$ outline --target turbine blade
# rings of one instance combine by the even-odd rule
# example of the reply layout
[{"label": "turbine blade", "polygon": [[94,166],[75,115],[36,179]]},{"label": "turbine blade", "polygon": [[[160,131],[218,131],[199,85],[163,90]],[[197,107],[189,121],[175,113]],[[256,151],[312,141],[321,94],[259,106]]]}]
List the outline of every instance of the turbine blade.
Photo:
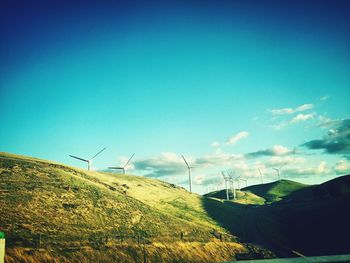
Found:
[{"label": "turbine blade", "polygon": [[108,169],[125,169],[122,167],[108,167]]},{"label": "turbine blade", "polygon": [[228,178],[229,177],[225,175],[224,171],[221,171],[222,176],[223,174],[224,180],[227,180]]},{"label": "turbine blade", "polygon": [[101,150],[90,159],[91,160],[95,158],[96,157],[106,149],[106,147],[105,147]]},{"label": "turbine blade", "polygon": [[88,160],[78,157],[77,156],[69,155],[70,157],[86,162],[88,162]]},{"label": "turbine blade", "polygon": [[124,166],[124,168],[127,166],[135,154],[136,153],[132,154],[132,155],[129,159]]},{"label": "turbine blade", "polygon": [[182,154],[182,157],[188,168],[189,170],[190,168],[190,167],[186,160],[184,156]]}]

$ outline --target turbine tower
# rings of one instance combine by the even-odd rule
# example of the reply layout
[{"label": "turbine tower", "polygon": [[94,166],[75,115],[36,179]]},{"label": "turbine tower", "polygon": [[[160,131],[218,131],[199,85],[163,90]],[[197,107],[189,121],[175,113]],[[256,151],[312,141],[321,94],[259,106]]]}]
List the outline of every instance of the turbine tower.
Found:
[{"label": "turbine tower", "polygon": [[239,180],[246,182],[245,183],[245,187],[247,187],[247,183],[248,179],[246,178],[240,178]]},{"label": "turbine tower", "polygon": [[241,190],[240,183],[240,176],[232,180],[235,181],[236,181],[238,185],[237,189],[240,191]]},{"label": "turbine tower", "polygon": [[[230,182],[230,176],[226,175],[225,174],[222,170],[221,174],[222,174],[225,181],[226,195],[226,200],[229,200],[228,185],[227,183]],[[234,200],[235,198],[235,192],[234,194]]]},{"label": "turbine tower", "polygon": [[260,174],[261,184],[263,184],[263,175],[260,169],[261,168],[258,169]]},{"label": "turbine tower", "polygon": [[134,152],[132,155],[125,164],[124,166],[120,167],[107,167],[110,169],[122,170],[124,175],[125,173],[126,175],[126,168],[129,163],[134,156],[135,154]]},{"label": "turbine tower", "polygon": [[189,189],[191,194],[192,192],[192,186],[191,173],[191,169],[194,167],[190,167],[183,154],[182,157],[188,169],[189,177]]},{"label": "turbine tower", "polygon": [[239,186],[239,182],[240,176],[238,176],[234,177],[234,173],[233,170],[227,170],[227,172],[229,179],[231,191],[232,191],[233,188],[233,198],[235,201],[236,197],[236,181],[238,184],[238,190],[240,190]]},{"label": "turbine tower", "polygon": [[92,168],[92,160],[95,158],[107,148],[105,147],[97,153],[91,158],[90,159],[86,159],[72,155],[68,155],[71,157],[88,163],[88,170],[90,171]]},{"label": "turbine tower", "polygon": [[277,172],[279,182],[281,180],[280,176],[280,172],[281,168],[285,165],[283,165],[278,168],[271,168]]}]

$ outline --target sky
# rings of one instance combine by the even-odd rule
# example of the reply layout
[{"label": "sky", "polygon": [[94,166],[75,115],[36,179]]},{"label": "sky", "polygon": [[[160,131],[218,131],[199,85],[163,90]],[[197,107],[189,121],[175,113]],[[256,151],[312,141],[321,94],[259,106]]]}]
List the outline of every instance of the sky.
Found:
[{"label": "sky", "polygon": [[84,168],[86,164],[70,157],[70,154],[89,159],[105,146],[106,150],[93,160],[94,170],[105,170],[109,166],[121,166],[135,152],[134,157],[127,168],[128,173],[156,178],[188,188],[188,176],[182,154],[186,157],[192,168],[193,191],[201,193],[223,187],[222,170],[248,179],[248,184],[260,183],[259,168],[266,183],[277,180],[276,168],[281,167],[281,178],[309,184],[319,183],[350,173],[350,34],[350,1],[107,1],[6,1],[0,3],[0,151],[32,156]]}]

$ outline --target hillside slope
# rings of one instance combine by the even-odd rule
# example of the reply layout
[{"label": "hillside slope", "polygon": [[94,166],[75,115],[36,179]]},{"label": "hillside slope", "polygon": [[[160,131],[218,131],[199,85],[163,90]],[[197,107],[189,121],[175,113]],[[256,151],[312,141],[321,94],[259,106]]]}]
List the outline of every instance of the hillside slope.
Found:
[{"label": "hillside slope", "polygon": [[[30,262],[28,255],[23,255],[21,247],[41,247],[54,259],[61,255],[63,250],[65,256],[58,261],[63,262],[68,258],[99,258],[101,247],[127,246],[129,252],[120,254],[114,250],[113,256],[125,262],[134,261],[145,255],[141,253],[140,246],[147,247],[148,257],[158,257],[165,261],[178,257],[186,262],[231,260],[236,253],[247,253],[247,248],[236,242],[233,236],[225,235],[226,243],[216,244],[218,239],[212,234],[227,231],[210,217],[203,206],[202,197],[170,184],[152,179],[134,176],[86,171],[43,160],[4,153],[0,153],[0,203],[2,215],[0,219],[0,229],[7,234],[7,245],[15,250],[9,250],[8,261],[24,260]],[[190,246],[192,251],[209,251],[199,255],[186,254]],[[222,252],[216,255],[210,252],[214,248]],[[188,242],[183,245],[170,245],[177,242]],[[70,254],[66,251],[77,251],[82,254]],[[95,262],[110,262],[107,259]],[[11,257],[11,253],[16,254],[17,258]],[[35,257],[32,262],[39,261]],[[183,240],[180,239],[182,233]]]},{"label": "hillside slope", "polygon": [[[242,191],[236,190],[236,200],[233,200],[233,194],[231,190],[229,190],[229,200],[236,202],[234,203],[243,204],[258,204],[260,205],[265,203],[265,199],[252,193],[248,191]],[[219,191],[214,191],[206,194],[203,196],[226,200],[227,196],[226,195],[226,190],[217,190]]]},{"label": "hillside slope", "polygon": [[299,190],[292,193],[285,201],[289,201],[297,202],[311,200],[317,201],[321,200],[334,199],[338,199],[349,198],[350,194],[350,175],[344,175],[331,180],[326,182],[319,185],[314,185],[310,187],[303,188]]},{"label": "hillside slope", "polygon": [[350,253],[350,229],[348,225],[350,221],[350,175],[346,175],[332,180],[319,185],[303,188],[292,193],[283,200],[261,210],[259,221],[265,232],[269,233],[277,240],[286,246],[305,255],[325,255]]},{"label": "hillside slope", "polygon": [[[225,191],[218,191],[207,194],[218,199],[214,204],[214,199],[206,204],[208,212],[212,210],[212,216],[222,223],[234,233],[248,241],[256,243],[269,248],[279,255],[283,257],[285,253],[295,256],[295,252],[308,256],[340,254],[350,254],[350,229],[348,225],[350,221],[350,175],[345,175],[319,185],[304,185],[293,181],[283,180],[277,182],[247,187],[237,191],[237,201],[223,201],[226,197]],[[225,213],[217,214],[215,204],[221,202],[225,203],[227,207]],[[241,193],[248,193],[262,199],[248,198],[250,202],[246,202],[247,197]],[[245,204],[253,204],[266,199],[266,203],[258,206],[250,206]]]},{"label": "hillside slope", "polygon": [[[274,182],[263,184],[249,186],[236,191],[236,200],[234,200],[235,203],[244,204],[254,204],[261,205],[265,203],[271,203],[275,202],[280,201],[294,193],[302,189],[305,189],[310,187],[309,185],[305,185],[300,183],[288,180],[282,180]],[[216,198],[221,199],[226,199],[226,190],[220,190],[205,194],[204,196]],[[233,201],[233,194],[231,190],[229,192],[229,199]]]},{"label": "hillside slope", "polygon": [[270,203],[274,202],[279,201],[292,194],[292,193],[297,191],[301,189],[310,187],[311,186],[292,181],[288,180],[282,180],[274,182],[265,184],[258,185],[255,185],[243,188],[242,191],[249,192],[254,194],[266,200],[266,203]]}]

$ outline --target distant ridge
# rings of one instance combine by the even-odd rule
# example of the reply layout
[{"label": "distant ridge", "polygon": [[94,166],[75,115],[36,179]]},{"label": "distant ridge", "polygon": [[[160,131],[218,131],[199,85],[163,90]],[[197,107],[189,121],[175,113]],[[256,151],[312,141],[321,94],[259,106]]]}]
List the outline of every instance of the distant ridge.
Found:
[{"label": "distant ridge", "polygon": [[314,185],[309,187],[303,188],[290,194],[287,200],[296,202],[305,201],[310,200],[308,201],[314,200],[316,201],[320,200],[335,199],[350,199],[350,175],[344,175],[331,180],[326,182],[319,185]]},{"label": "distant ridge", "polygon": [[[244,204],[263,204],[265,203],[265,199],[255,194],[248,191],[240,191],[236,190],[236,198],[238,198],[234,201],[237,203]],[[203,195],[206,197],[209,197],[226,200],[227,196],[226,195],[226,190],[224,189],[225,190],[220,190],[211,192]],[[229,199],[233,201],[233,194],[231,190],[229,190]]]},{"label": "distant ridge", "polygon": [[305,188],[311,187],[310,185],[306,185],[298,182],[283,179],[283,180],[265,184],[255,185],[243,188],[242,191],[244,191],[252,193],[265,199],[267,203],[270,203],[282,200],[283,199],[295,192]]},{"label": "distant ridge", "polygon": [[[270,203],[280,201],[289,196],[293,193],[298,191],[312,186],[303,184],[289,180],[281,180],[275,182],[263,184],[255,185],[243,188],[240,191],[236,190],[237,200],[236,198],[235,202],[243,204],[259,204]],[[226,199],[226,189],[223,190],[215,191],[205,194],[204,196],[217,198],[220,199]],[[231,201],[233,198],[232,192],[233,191],[229,190],[229,197]]]}]

